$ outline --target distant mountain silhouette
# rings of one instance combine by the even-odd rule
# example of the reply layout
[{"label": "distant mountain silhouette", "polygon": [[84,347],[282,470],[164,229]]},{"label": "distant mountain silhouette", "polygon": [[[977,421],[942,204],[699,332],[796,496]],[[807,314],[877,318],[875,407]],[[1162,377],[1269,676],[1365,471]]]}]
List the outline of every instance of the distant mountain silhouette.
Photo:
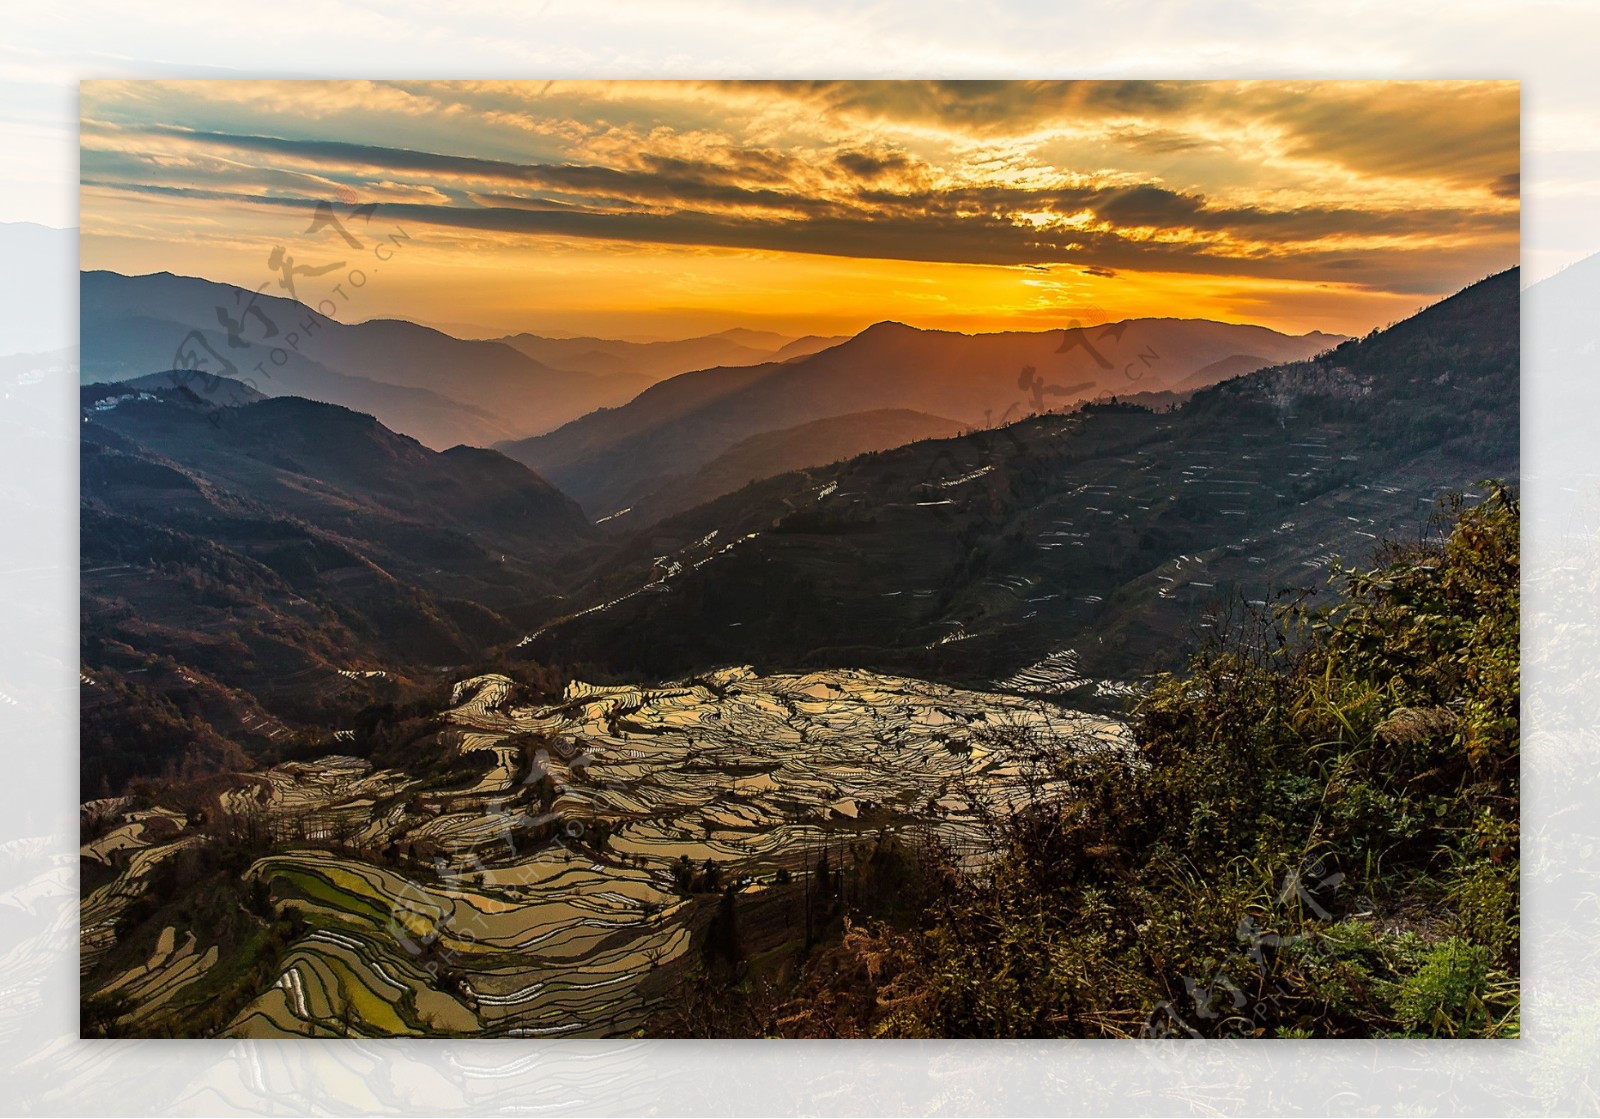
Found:
[{"label": "distant mountain silhouette", "polygon": [[560,369],[602,375],[632,374],[658,380],[686,372],[720,366],[740,366],[804,356],[845,340],[813,336],[797,339],[775,333],[736,328],[716,334],[689,339],[641,343],[588,337],[572,338],[548,338],[526,333],[508,336],[499,340],[540,362]]},{"label": "distant mountain silhouette", "polygon": [[1101,326],[1031,333],[966,334],[920,330],[894,322],[879,323],[849,340],[797,360],[686,373],[653,386],[622,407],[599,411],[543,436],[502,444],[502,450],[546,475],[597,517],[642,500],[663,477],[691,473],[750,436],[834,416],[888,409],[907,409],[945,417],[970,426],[991,426],[1100,396],[1169,390],[1188,381],[1200,369],[1239,353],[1258,354],[1265,363],[1307,358],[1343,340],[1320,332],[1293,338],[1262,327],[1196,320],[1140,319]]},{"label": "distant mountain silhouette", "polygon": [[650,381],[632,374],[603,375],[554,369],[500,342],[463,340],[402,320],[375,320],[347,326],[297,302],[228,285],[164,273],[132,277],[96,270],[81,274],[82,381],[120,380],[183,365],[246,380],[268,395],[297,395],[363,411],[435,448],[464,443],[479,445],[549,430],[595,408],[624,403]]},{"label": "distant mountain silhouette", "polygon": [[[120,383],[85,386],[80,390],[86,409],[85,439],[101,428],[225,491],[380,550],[391,547],[387,533],[398,526],[408,542],[419,532],[473,539],[473,549],[503,549],[526,561],[558,554],[585,540],[591,531],[577,505],[532,471],[495,451],[461,446],[438,452],[390,430],[370,415],[298,397],[257,397],[239,405],[220,408],[196,391],[199,381],[182,387],[168,373]],[[383,564],[402,571],[420,562],[398,543]],[[93,400],[133,391],[141,394],[104,412],[92,408]]]},{"label": "distant mountain silhouette", "polygon": [[849,340],[849,336],[824,336],[808,335],[793,340],[782,346],[772,355],[773,359],[782,361],[810,355]]}]

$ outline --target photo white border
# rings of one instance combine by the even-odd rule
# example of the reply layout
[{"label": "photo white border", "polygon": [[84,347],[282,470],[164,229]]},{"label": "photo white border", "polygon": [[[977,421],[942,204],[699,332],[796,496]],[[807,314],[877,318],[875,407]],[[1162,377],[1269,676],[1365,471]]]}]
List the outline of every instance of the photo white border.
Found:
[{"label": "photo white border", "polygon": [[[1597,418],[1565,402],[1586,399],[1589,363],[1545,346],[1561,324],[1533,298],[1524,314],[1524,1039],[1513,1042],[572,1042],[85,1042],[77,1040],[76,385],[52,385],[48,401],[0,402],[0,523],[13,542],[0,552],[0,687],[18,702],[0,706],[0,736],[9,766],[0,793],[0,1111],[42,1114],[1144,1114],[1590,1114],[1600,1110],[1600,758],[1594,729],[1600,722],[1600,453],[1576,463],[1547,449],[1580,444]],[[1512,77],[1524,83],[1524,283],[1600,250],[1600,70],[1592,62],[1600,9],[1577,2],[1528,7],[1485,3],[1163,4],[1006,3],[997,5],[685,3],[357,3],[341,0],[232,6],[92,3],[13,6],[0,56],[0,137],[14,167],[0,193],[0,219],[76,224],[77,80],[119,77],[1331,77]],[[76,343],[76,259],[5,261],[7,271],[59,292],[62,346]]]}]

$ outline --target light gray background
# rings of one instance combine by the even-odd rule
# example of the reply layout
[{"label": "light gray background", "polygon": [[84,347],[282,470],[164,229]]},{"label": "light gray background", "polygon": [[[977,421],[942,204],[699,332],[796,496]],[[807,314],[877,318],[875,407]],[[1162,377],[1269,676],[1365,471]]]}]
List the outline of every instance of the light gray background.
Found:
[{"label": "light gray background", "polygon": [[[76,386],[68,375],[0,388],[0,1034],[0,1112],[78,1115],[285,1113],[1046,1114],[1495,1114],[1600,1112],[1600,803],[1595,726],[1600,686],[1600,476],[1600,394],[1593,389],[1600,283],[1568,274],[1525,295],[1523,399],[1525,514],[1525,1039],[1506,1043],[1088,1043],[80,1042],[76,1040]],[[1471,77],[1521,79],[1524,110],[1524,283],[1531,284],[1600,249],[1600,67],[1600,6],[1581,2],[1498,4],[1481,2],[1028,4],[583,2],[287,0],[226,5],[145,2],[6,3],[0,52],[0,220],[76,226],[77,81],[103,77]],[[62,233],[22,259],[0,260],[0,357],[76,342],[76,239]]]}]

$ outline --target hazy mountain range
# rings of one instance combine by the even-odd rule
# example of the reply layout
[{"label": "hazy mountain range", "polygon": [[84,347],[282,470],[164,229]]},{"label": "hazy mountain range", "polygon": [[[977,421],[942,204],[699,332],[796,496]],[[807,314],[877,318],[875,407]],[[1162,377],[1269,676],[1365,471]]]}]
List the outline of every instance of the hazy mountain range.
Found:
[{"label": "hazy mountain range", "polygon": [[786,336],[737,328],[703,338],[645,343],[590,338],[551,339],[525,333],[498,340],[462,339],[401,319],[342,324],[297,301],[204,280],[161,273],[136,277],[96,270],[81,274],[82,382],[115,381],[176,368],[195,369],[248,382],[269,396],[298,395],[360,410],[438,450],[461,443],[479,446],[545,432],[595,409],[620,405],[658,379],[701,368],[786,360],[811,353],[841,339]]},{"label": "hazy mountain range", "polygon": [[109,272],[85,272],[81,284],[82,382],[121,380],[174,368],[193,368],[249,381],[268,395],[299,395],[364,411],[437,450],[461,443],[484,446],[499,440],[546,431],[594,409],[623,403],[651,382],[634,374],[597,374],[554,369],[502,342],[457,339],[430,328],[394,319],[343,324],[297,302],[218,283],[166,274],[129,277]]},{"label": "hazy mountain range", "polygon": [[494,445],[546,475],[612,530],[640,525],[783,470],[814,466],[965,428],[987,427],[1105,395],[1138,395],[1152,403],[1175,400],[1218,379],[1277,362],[1306,357],[1343,340],[1327,333],[1288,336],[1261,327],[1194,320],[1147,319],[1062,331],[968,335],[881,323],[852,338],[802,337],[738,328],[699,338],[646,342],[517,334],[494,340],[464,339],[399,319],[343,324],[292,300],[189,277],[86,272],[82,276],[82,382],[119,381],[177,368],[196,369],[250,384],[268,396],[296,395],[361,411],[432,448]]},{"label": "hazy mountain range", "polygon": [[[888,409],[914,410],[978,429],[1103,396],[1164,391],[1186,392],[1242,371],[1311,356],[1344,340],[1321,332],[1292,337],[1262,327],[1176,319],[1143,319],[1069,330],[968,335],[882,322],[842,343],[798,360],[686,373],[648,388],[623,407],[595,412],[546,435],[501,445],[504,452],[538,469],[598,518],[647,502],[657,506],[690,475],[750,437],[836,417]],[[836,443],[795,465],[821,465]],[[880,448],[858,444],[856,452]]]},{"label": "hazy mountain range", "polygon": [[526,333],[507,336],[500,341],[548,365],[562,369],[600,375],[633,374],[657,380],[687,372],[719,366],[742,366],[802,357],[846,340],[846,336],[793,338],[773,332],[734,328],[704,337],[650,342],[631,342],[588,337],[570,338],[548,338]]}]

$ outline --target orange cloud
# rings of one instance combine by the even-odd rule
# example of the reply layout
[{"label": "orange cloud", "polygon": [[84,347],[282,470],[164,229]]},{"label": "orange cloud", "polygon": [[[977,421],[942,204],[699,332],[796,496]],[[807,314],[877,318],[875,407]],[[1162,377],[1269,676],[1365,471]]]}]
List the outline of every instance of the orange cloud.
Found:
[{"label": "orange cloud", "polygon": [[1360,331],[1517,260],[1518,89],[1510,83],[859,82],[768,83],[109,82],[83,84],[84,265],[184,272],[244,282],[271,244],[299,237],[315,204],[340,195],[378,203],[386,220],[416,231],[406,276],[371,294],[381,312],[530,329],[670,333],[742,323],[832,333],[883,318],[962,329],[1053,323],[1089,305],[1123,315],[1158,314],[1244,319],[1286,328]]}]

